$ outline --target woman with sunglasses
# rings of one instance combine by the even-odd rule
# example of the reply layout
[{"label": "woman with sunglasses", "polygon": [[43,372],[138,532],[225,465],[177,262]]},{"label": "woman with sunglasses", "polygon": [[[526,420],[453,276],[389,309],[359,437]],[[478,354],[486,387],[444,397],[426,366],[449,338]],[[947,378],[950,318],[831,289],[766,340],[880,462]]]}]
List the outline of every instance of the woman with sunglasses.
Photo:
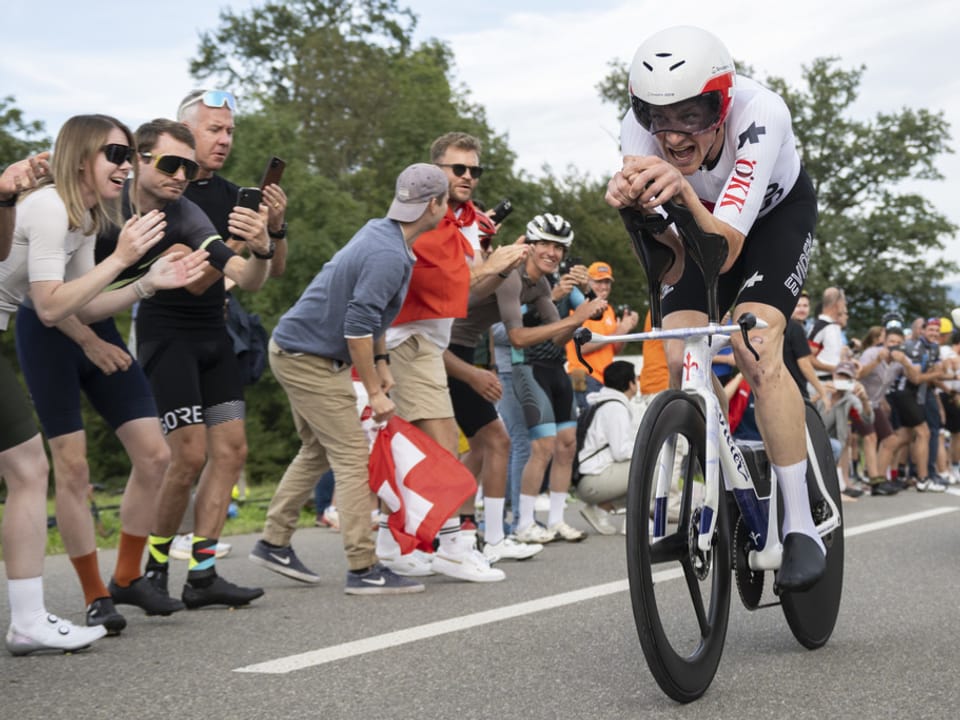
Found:
[{"label": "woman with sunglasses", "polygon": [[[94,260],[95,233],[120,220],[119,198],[134,155],[132,134],[120,121],[102,114],[71,117],[59,132],[49,174],[41,180],[38,188],[21,196],[10,258],[0,265],[0,326],[5,327],[15,309],[18,357],[52,454],[56,483],[57,519],[66,550],[79,576],[88,608],[87,625],[103,625],[108,632],[120,632],[126,621],[116,611],[99,573],[93,522],[88,506],[89,474],[80,406],[81,389],[115,430],[134,464],[121,507],[122,533],[118,555],[116,576],[137,579],[152,507],[169,454],[161,436],[149,385],[127,352],[109,316],[160,289],[178,287],[197,279],[204,269],[206,252],[182,258],[176,254],[155,262],[137,283],[103,292],[119,272],[137,261],[163,238],[166,223],[162,212],[147,213],[123,223],[116,249],[98,265]],[[38,471],[45,466],[40,443],[20,446],[20,461]],[[45,498],[45,471],[30,482],[40,498]],[[16,643],[17,651],[43,644],[42,637]],[[168,613],[178,608],[167,603],[154,605],[154,611]]]}]

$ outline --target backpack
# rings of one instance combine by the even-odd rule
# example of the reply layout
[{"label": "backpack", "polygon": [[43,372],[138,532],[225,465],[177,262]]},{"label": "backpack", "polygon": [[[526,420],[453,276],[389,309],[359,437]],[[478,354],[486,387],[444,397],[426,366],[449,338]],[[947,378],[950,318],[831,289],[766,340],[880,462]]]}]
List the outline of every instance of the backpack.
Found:
[{"label": "backpack", "polygon": [[232,294],[228,294],[226,317],[226,328],[233,344],[233,349],[238,360],[244,385],[252,385],[261,377],[267,364],[268,335],[258,315],[249,313]]},{"label": "backpack", "polygon": [[820,318],[818,318],[813,325],[808,336],[808,341],[811,351],[814,356],[818,355],[822,349],[823,343],[817,340],[818,335],[828,326],[835,323],[831,320],[827,320]]},{"label": "backpack", "polygon": [[[619,402],[618,398],[606,398],[588,406],[586,410],[578,415],[576,429],[576,449],[572,465],[571,481],[574,488],[578,485],[582,477],[580,470],[580,454],[584,447],[587,432],[599,407],[610,402]],[[598,454],[603,450],[609,447],[609,443],[599,448],[582,460],[588,460]]]}]

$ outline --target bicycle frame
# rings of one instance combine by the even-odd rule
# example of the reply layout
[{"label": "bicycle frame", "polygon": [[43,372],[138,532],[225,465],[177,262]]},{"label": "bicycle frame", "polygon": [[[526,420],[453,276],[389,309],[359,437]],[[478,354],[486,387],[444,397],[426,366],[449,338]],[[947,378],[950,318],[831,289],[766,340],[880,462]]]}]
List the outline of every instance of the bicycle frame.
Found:
[{"label": "bicycle frame", "polygon": [[[699,521],[698,550],[705,553],[711,550],[721,497],[720,488],[720,472],[722,466],[725,491],[732,493],[739,508],[755,548],[748,555],[749,567],[755,571],[778,570],[782,559],[782,545],[779,539],[778,524],[777,482],[770,481],[770,496],[760,497],[743,455],[733,438],[713,388],[711,367],[713,355],[728,343],[731,334],[742,332],[740,324],[722,325],[711,323],[699,328],[655,329],[648,332],[614,336],[590,334],[590,343],[631,342],[646,340],[684,339],[684,348],[681,390],[702,399],[706,424],[705,451],[705,498]],[[652,539],[654,543],[666,536],[668,495],[672,484],[677,444],[673,437],[659,459]],[[830,516],[816,526],[821,537],[836,529],[840,524],[840,513],[826,488],[818,463],[812,463],[819,490],[830,506]],[[813,458],[814,454],[809,431],[805,430],[808,454]],[[755,327],[767,327],[759,319]]]}]

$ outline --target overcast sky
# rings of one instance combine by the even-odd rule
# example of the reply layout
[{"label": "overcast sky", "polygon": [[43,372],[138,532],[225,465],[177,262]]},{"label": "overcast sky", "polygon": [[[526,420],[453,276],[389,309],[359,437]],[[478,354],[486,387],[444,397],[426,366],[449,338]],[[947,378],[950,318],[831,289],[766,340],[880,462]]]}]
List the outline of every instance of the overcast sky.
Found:
[{"label": "overcast sky", "polygon": [[[643,37],[673,24],[697,24],[716,32],[735,57],[753,65],[759,76],[778,75],[798,85],[804,65],[821,56],[837,56],[845,68],[867,66],[853,114],[865,120],[877,112],[918,106],[943,111],[952,126],[954,148],[960,135],[960,74],[957,70],[960,15],[953,0],[807,0],[792,5],[741,1],[669,3],[647,0],[534,0],[457,3],[435,0],[400,1],[418,15],[417,39],[436,37],[446,41],[455,53],[457,77],[487,111],[492,127],[508,136],[521,168],[537,176],[545,163],[560,171],[572,166],[597,178],[616,170],[618,122],[611,106],[600,104],[595,88],[612,58],[630,59]],[[253,0],[165,0],[159,3],[106,1],[22,0],[3,3],[4,46],[0,56],[0,96],[13,95],[28,120],[43,120],[51,137],[68,116],[86,111],[114,114],[132,126],[154,117],[171,115],[185,92],[197,85],[187,72],[189,59],[197,52],[199,32],[216,28],[221,6],[242,10],[256,4]],[[918,184],[917,188],[960,226],[960,155],[949,155],[940,160],[946,182]],[[960,260],[959,237],[949,245],[949,257]]]}]

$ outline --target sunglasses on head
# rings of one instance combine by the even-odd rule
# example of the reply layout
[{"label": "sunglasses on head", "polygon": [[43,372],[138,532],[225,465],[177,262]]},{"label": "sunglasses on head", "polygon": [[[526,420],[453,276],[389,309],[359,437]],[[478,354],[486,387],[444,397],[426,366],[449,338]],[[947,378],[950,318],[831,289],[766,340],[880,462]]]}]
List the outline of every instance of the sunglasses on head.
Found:
[{"label": "sunglasses on head", "polygon": [[104,145],[100,148],[107,160],[111,163],[120,166],[127,162],[132,162],[134,155],[134,149],[128,145],[111,143]]},{"label": "sunglasses on head", "polygon": [[147,161],[160,172],[172,177],[176,174],[181,167],[183,168],[185,177],[188,182],[196,179],[199,171],[199,167],[198,163],[190,159],[175,155],[154,155],[148,152],[143,152],[139,154],[143,160]]},{"label": "sunglasses on head", "polygon": [[212,108],[221,108],[225,106],[229,108],[232,112],[236,112],[237,108],[237,104],[235,96],[228,91],[216,90],[207,90],[198,95],[183,102],[178,110],[181,111],[194,104],[201,102],[206,106]]},{"label": "sunglasses on head", "polygon": [[481,166],[470,166],[460,163],[448,164],[450,163],[437,163],[438,167],[450,167],[453,173],[456,177],[461,177],[469,170],[473,179],[479,179],[485,169]]}]

